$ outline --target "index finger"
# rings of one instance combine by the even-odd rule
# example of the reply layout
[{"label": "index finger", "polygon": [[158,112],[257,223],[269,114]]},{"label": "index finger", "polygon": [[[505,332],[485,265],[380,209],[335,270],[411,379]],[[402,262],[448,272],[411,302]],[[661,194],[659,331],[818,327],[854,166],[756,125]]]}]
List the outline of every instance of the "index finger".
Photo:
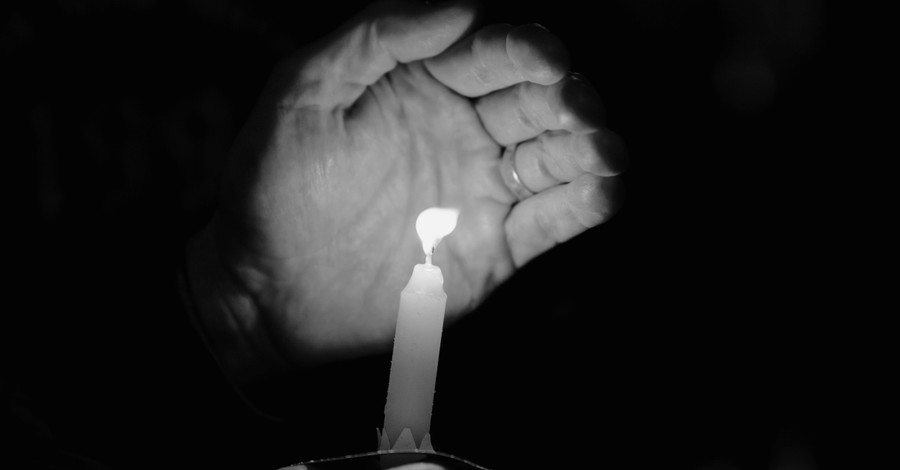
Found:
[{"label": "index finger", "polygon": [[561,40],[540,25],[532,24],[515,27],[501,24],[484,27],[455,44],[442,53],[424,61],[425,66],[434,77],[448,87],[467,97],[476,97],[523,82],[529,82],[546,85],[555,83],[565,76],[569,66],[569,55]]}]

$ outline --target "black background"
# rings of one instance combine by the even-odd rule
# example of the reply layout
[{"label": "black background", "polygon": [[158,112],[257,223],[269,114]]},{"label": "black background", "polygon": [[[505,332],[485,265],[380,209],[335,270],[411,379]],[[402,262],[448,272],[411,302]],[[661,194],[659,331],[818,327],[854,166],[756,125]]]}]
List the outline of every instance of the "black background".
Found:
[{"label": "black background", "polygon": [[[589,78],[604,99],[608,126],[624,137],[630,153],[626,203],[616,218],[535,260],[495,293],[477,313],[446,330],[432,430],[437,448],[499,469],[561,460],[629,468],[835,468],[866,457],[876,444],[859,419],[880,416],[877,364],[887,347],[869,316],[883,314],[870,295],[879,288],[861,265],[860,227],[846,171],[854,167],[848,74],[856,56],[844,40],[846,14],[815,0],[604,1],[593,4],[565,0],[546,3],[485,2],[482,22],[541,23],[570,46],[574,69]],[[213,208],[221,161],[278,59],[334,28],[367,2],[333,2],[312,8],[308,2],[82,1],[7,3],[2,26],[5,187],[9,190],[9,269],[14,275],[8,312],[7,358],[16,373],[69,387],[77,385],[39,372],[43,365],[65,363],[71,345],[102,365],[120,360],[115,349],[65,339],[70,328],[93,330],[126,350],[130,335],[146,335],[140,316],[166,305],[168,281],[185,237],[201,226]],[[382,407],[388,358],[378,357],[313,372],[296,402],[310,406],[300,423],[206,448],[224,463],[232,453],[263,468],[339,453],[371,450]],[[183,373],[175,389],[199,395],[202,376]],[[111,367],[136,370],[156,355],[148,352],[145,359]],[[155,448],[165,455],[168,431],[162,430]],[[146,376],[176,380],[159,369]],[[119,417],[132,425],[147,415]]]}]

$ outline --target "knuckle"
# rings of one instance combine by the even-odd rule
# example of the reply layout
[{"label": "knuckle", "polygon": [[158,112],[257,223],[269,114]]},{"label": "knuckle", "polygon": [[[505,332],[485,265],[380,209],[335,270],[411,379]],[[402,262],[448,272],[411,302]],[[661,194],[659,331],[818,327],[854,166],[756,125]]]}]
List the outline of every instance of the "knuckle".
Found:
[{"label": "knuckle", "polygon": [[516,87],[515,96],[515,103],[516,117],[525,128],[531,131],[538,131],[544,127],[544,125],[539,114],[533,109],[532,90],[525,84],[521,84]]},{"label": "knuckle", "polygon": [[484,53],[482,45],[481,47],[482,40],[476,38],[472,41],[471,48],[471,54],[474,60],[472,62],[472,74],[480,85],[489,85],[495,81],[493,72],[483,59]]},{"label": "knuckle", "polygon": [[555,148],[555,143],[558,138],[547,133],[541,133],[535,140],[536,153],[541,163],[541,168],[545,170],[548,175],[556,179],[565,177],[569,172],[563,166],[558,156],[559,152]]},{"label": "knuckle", "polygon": [[475,33],[469,46],[472,60],[471,63],[472,73],[477,81],[482,85],[490,87],[499,80],[494,62],[491,57],[495,57],[495,52],[499,38],[506,37],[511,26],[503,24],[498,24],[485,27]]},{"label": "knuckle", "polygon": [[519,68],[524,78],[532,82],[547,85],[555,83],[564,77],[569,67],[569,54],[563,42],[555,35],[551,33],[545,28],[537,24],[527,24],[516,27],[509,32],[507,51],[511,59]]}]

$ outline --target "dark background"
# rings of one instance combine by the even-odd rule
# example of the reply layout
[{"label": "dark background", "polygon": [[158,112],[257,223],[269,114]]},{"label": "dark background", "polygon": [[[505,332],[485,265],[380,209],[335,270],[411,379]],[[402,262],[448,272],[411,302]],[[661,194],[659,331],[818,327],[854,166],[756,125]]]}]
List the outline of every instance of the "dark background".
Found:
[{"label": "dark background", "polygon": [[[605,101],[608,126],[624,137],[630,153],[626,205],[614,219],[535,260],[493,295],[477,313],[446,331],[432,431],[436,447],[493,467],[599,461],[602,467],[726,468],[831,469],[867,459],[879,440],[863,420],[883,415],[879,365],[888,348],[874,319],[886,313],[870,295],[880,287],[858,261],[864,251],[847,173],[854,167],[848,74],[858,57],[845,41],[847,13],[816,0],[659,0],[583,2],[560,0],[548,3],[486,2],[483,22],[540,23],[562,38],[572,51],[573,67],[593,83]],[[148,337],[159,312],[173,310],[170,279],[185,238],[203,224],[212,210],[222,160],[277,60],[332,29],[367,2],[332,2],[312,10],[307,1],[73,1],[5,3],[0,28],[7,203],[8,269],[13,275],[4,338],[8,363],[25,391],[48,401],[43,412],[72,419],[54,432],[77,435],[85,416],[65,414],[54,400],[109,379],[67,371],[73,363],[112,364],[117,373],[147,377],[148,393],[184,393],[186,403],[223,384],[214,375],[154,368],[156,351],[128,359],[133,337]],[[173,413],[150,447],[161,456],[192,432],[211,432],[220,445],[198,444],[215,463],[253,462],[263,469],[311,458],[371,450],[381,418],[388,359],[377,357],[311,373],[295,400],[308,409],[299,423],[255,434],[235,423],[235,435],[181,424],[201,419]],[[160,417],[148,412],[118,416],[126,441],[130,427]],[[197,413],[212,423],[224,417],[210,404]],[[82,329],[111,342],[113,346],[80,339]],[[114,444],[86,439],[89,454]],[[160,350],[171,348],[161,326]]]}]

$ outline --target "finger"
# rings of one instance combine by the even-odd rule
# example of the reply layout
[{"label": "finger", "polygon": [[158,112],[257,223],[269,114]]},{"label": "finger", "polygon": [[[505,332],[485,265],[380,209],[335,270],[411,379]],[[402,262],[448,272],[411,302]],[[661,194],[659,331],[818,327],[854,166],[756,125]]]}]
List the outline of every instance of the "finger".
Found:
[{"label": "finger", "polygon": [[584,135],[565,131],[546,132],[535,138],[518,145],[512,158],[519,177],[524,186],[534,192],[539,192],[562,183],[571,181],[582,174],[587,173],[599,176],[613,176],[624,171],[627,157],[623,142],[617,135],[606,129],[601,129]]},{"label": "finger", "polygon": [[568,75],[565,79],[548,86],[531,83],[523,83],[490,94],[479,99],[476,104],[476,109],[485,128],[495,141],[502,145],[510,145],[535,137],[548,130],[564,130],[580,133],[592,132],[600,128],[603,117],[603,107],[599,96],[587,82],[576,75]]},{"label": "finger", "polygon": [[620,205],[624,195],[623,188],[618,177],[605,178],[589,174],[583,174],[569,183],[555,187],[523,200],[514,206],[505,223],[507,239],[515,265],[520,267],[536,256],[565,241],[609,219]]},{"label": "finger", "polygon": [[433,76],[448,87],[465,96],[475,97],[522,82],[531,82],[546,85],[554,83],[562,78],[568,69],[569,59],[566,48],[558,38],[540,25],[532,24],[515,27],[508,25],[494,25],[486,27],[465,38],[441,54],[427,60],[423,63]]},{"label": "finger", "polygon": [[466,33],[473,23],[475,15],[473,7],[465,2],[450,2],[437,4],[386,2],[372,5],[346,24],[312,53],[301,58],[303,64],[299,77],[307,89],[315,90],[309,97],[332,102],[315,102],[310,104],[328,105],[334,102],[352,103],[364,92],[365,88],[396,67],[397,63],[404,63],[434,56],[442,52]]}]

